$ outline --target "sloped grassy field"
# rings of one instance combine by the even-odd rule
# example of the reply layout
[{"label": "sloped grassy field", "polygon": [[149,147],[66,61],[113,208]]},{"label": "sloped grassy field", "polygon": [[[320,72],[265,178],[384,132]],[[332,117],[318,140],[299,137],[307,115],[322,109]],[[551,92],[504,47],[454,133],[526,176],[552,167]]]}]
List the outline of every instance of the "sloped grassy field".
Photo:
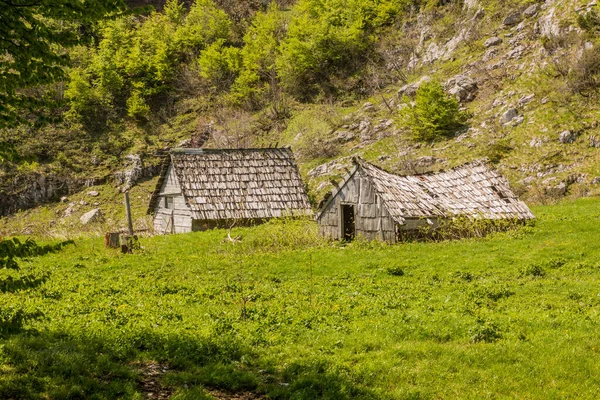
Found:
[{"label": "sloped grassy field", "polygon": [[254,228],[234,230],[232,236],[243,235],[240,243],[225,242],[226,230],[142,239],[143,250],[130,256],[104,249],[100,238],[78,240],[57,253],[19,261],[22,269],[12,275],[49,275],[46,281],[30,289],[0,295],[5,314],[19,309],[44,315],[4,334],[0,347],[0,398],[144,398],[148,393],[147,369],[152,366],[159,368],[151,383],[175,399],[200,399],[230,393],[244,394],[245,398],[341,399],[348,398],[397,399],[436,398],[599,398],[600,386],[600,199],[586,199],[534,209],[536,225],[482,239],[434,243],[415,243],[392,246],[360,242],[345,246],[319,240],[313,222],[276,222]]}]

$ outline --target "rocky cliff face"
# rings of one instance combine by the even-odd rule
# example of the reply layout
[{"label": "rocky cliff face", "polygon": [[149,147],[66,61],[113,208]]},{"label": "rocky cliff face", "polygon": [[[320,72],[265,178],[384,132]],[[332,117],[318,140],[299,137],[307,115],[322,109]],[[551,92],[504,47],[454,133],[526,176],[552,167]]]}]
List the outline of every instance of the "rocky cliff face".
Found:
[{"label": "rocky cliff face", "polygon": [[[520,194],[530,201],[543,202],[570,194],[583,195],[598,192],[600,153],[599,109],[594,94],[586,93],[586,85],[594,86],[592,76],[599,76],[600,69],[593,67],[600,58],[595,31],[582,28],[580,19],[595,15],[597,6],[595,1],[585,4],[576,1],[556,0],[508,6],[499,1],[464,1],[460,10],[423,13],[405,26],[404,38],[413,38],[414,48],[410,55],[398,61],[409,73],[405,84],[395,91],[390,87],[367,103],[345,115],[340,123],[332,128],[327,140],[337,143],[341,159],[319,165],[308,172],[311,188],[322,194],[330,188],[329,181],[342,175],[351,154],[363,154],[389,169],[402,173],[416,173],[428,170],[448,168],[479,157],[489,157],[510,180]],[[421,84],[435,79],[443,84],[448,94],[455,96],[472,115],[467,127],[454,138],[433,144],[416,143],[410,140],[410,132],[395,119],[397,114],[412,98]],[[392,45],[387,51],[395,52]]]}]

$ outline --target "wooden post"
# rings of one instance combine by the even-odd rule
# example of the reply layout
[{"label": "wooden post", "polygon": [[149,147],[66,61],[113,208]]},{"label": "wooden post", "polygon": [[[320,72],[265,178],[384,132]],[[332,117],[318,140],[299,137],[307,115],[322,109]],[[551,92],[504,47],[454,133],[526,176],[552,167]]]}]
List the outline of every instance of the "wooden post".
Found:
[{"label": "wooden post", "polygon": [[134,235],[133,226],[131,212],[130,206],[129,195],[126,191],[124,195],[125,199],[125,205],[127,218],[129,235]]},{"label": "wooden post", "polygon": [[109,232],[105,234],[105,247],[110,248],[118,248],[119,246],[119,233],[117,233]]}]

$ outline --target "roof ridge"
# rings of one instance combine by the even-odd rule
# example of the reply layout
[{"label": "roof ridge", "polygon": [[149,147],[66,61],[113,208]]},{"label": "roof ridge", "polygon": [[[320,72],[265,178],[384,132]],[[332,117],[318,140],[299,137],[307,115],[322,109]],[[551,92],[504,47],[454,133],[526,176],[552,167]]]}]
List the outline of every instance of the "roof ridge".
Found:
[{"label": "roof ridge", "polygon": [[395,176],[404,178],[409,177],[415,177],[436,175],[451,172],[465,168],[469,167],[484,166],[490,170],[496,170],[490,167],[490,162],[488,158],[484,157],[469,161],[454,167],[447,169],[443,169],[436,171],[429,171],[424,173],[418,174],[400,174],[392,172],[382,167],[364,160],[361,156],[354,156],[352,159],[353,163],[363,166],[364,163],[368,166],[373,167],[381,171]]},{"label": "roof ridge", "polygon": [[183,148],[179,147],[177,148],[172,148],[170,151],[171,154],[175,153],[192,154],[208,154],[212,153],[233,152],[253,151],[258,152],[265,152],[272,151],[276,150],[281,151],[291,152],[291,147],[279,147],[275,148],[271,147],[265,148],[220,148],[216,149],[202,148]]}]

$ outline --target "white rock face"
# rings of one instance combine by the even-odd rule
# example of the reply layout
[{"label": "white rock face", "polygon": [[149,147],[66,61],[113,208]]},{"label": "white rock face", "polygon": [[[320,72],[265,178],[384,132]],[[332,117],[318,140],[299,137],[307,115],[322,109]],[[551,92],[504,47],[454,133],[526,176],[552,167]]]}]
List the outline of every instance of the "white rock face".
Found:
[{"label": "white rock face", "polygon": [[464,8],[468,10],[476,9],[479,8],[479,1],[477,0],[464,0]]},{"label": "white rock face", "polygon": [[545,16],[541,17],[538,22],[538,26],[540,34],[545,37],[555,37],[560,35],[560,27],[558,18],[555,17],[556,10],[553,6]]},{"label": "white rock face", "polygon": [[95,197],[99,196],[99,192],[97,191],[89,191],[87,194],[90,196]]},{"label": "white rock face", "polygon": [[100,209],[96,208],[84,214],[80,217],[80,222],[84,225],[95,222],[101,220],[102,216]]}]

